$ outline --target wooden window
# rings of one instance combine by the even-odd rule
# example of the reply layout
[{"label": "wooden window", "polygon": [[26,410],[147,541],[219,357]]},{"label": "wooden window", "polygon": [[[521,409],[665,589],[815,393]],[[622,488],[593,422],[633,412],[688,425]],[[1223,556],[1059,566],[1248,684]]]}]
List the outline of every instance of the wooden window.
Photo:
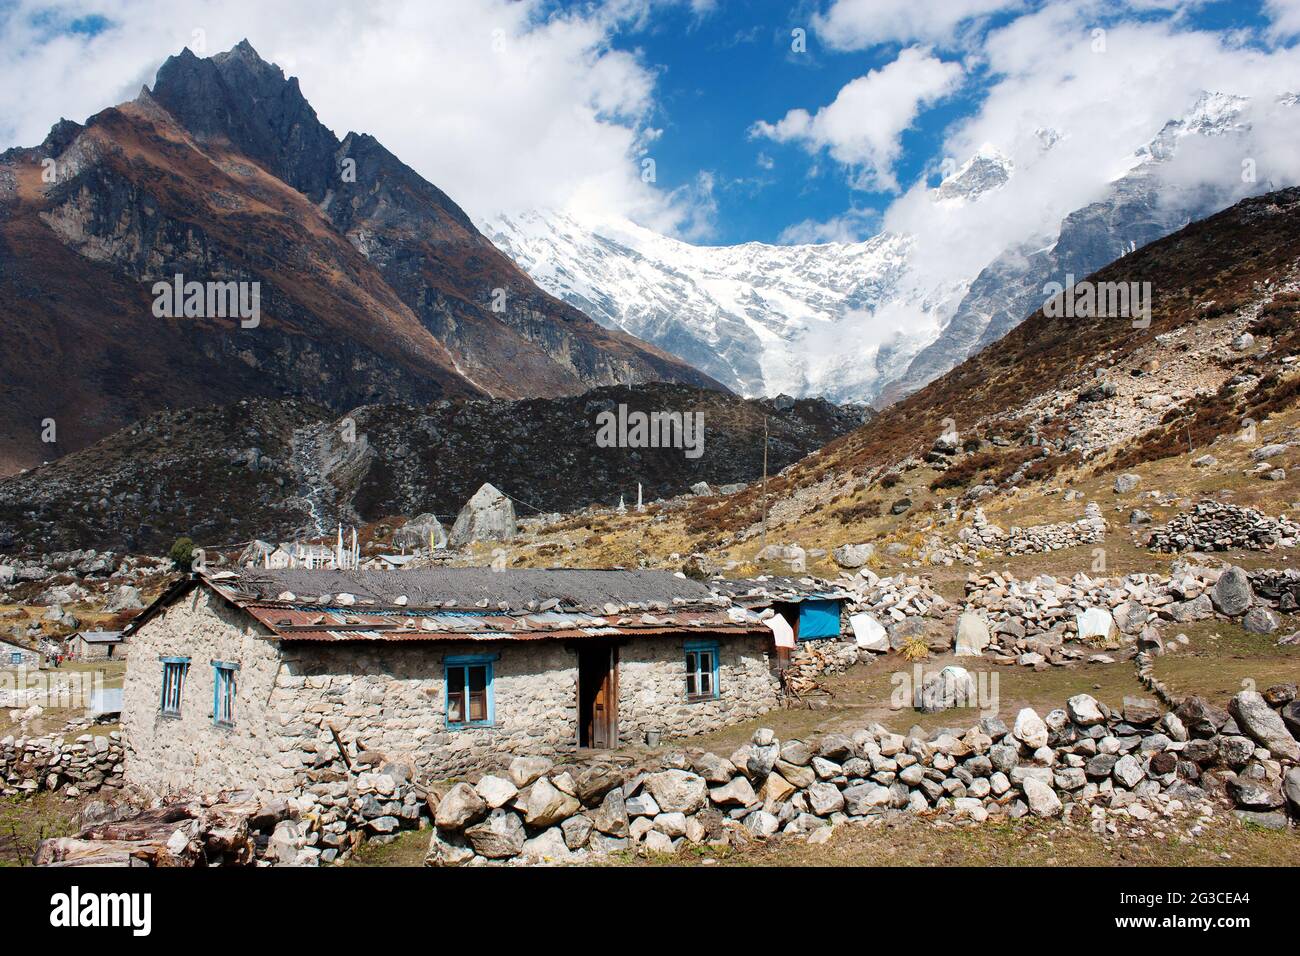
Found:
[{"label": "wooden window", "polygon": [[698,701],[714,699],[719,696],[719,676],[718,643],[690,643],[685,646],[686,694],[687,700]]},{"label": "wooden window", "polygon": [[179,717],[181,713],[182,692],[190,661],[186,658],[173,657],[175,658],[162,658],[163,674],[160,708],[160,714],[169,717]]},{"label": "wooden window", "polygon": [[235,703],[237,691],[237,673],[240,665],[234,663],[214,661],[214,688],[213,721],[217,726],[232,727],[235,721]]},{"label": "wooden window", "polygon": [[449,727],[489,726],[494,723],[493,658],[479,657],[449,658],[445,663],[446,701],[446,717]]}]

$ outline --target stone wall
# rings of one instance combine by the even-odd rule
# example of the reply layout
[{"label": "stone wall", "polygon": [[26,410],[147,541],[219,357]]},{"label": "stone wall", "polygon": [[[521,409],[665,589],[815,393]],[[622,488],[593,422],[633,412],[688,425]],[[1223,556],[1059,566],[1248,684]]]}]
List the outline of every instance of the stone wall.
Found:
[{"label": "stone wall", "polygon": [[989,523],[982,509],[976,508],[972,521],[972,526],[959,532],[958,541],[968,547],[1010,555],[1047,552],[1104,541],[1107,525],[1096,502],[1086,505],[1084,517],[1072,522],[1021,527],[1013,527],[1008,531]]},{"label": "stone wall", "polygon": [[1294,685],[1261,695],[1243,692],[1226,712],[1192,697],[1174,713],[1163,713],[1153,701],[1131,698],[1115,713],[1085,693],[1043,717],[1027,707],[1019,712],[1012,727],[988,717],[972,728],[895,734],[878,725],[808,741],[779,741],[770,730],[760,730],[728,759],[702,750],[663,753],[658,767],[556,766],[546,759],[515,758],[504,770],[429,792],[435,827],[426,861],[433,866],[496,862],[571,863],[621,849],[673,854],[687,846],[739,847],[780,834],[821,844],[839,826],[878,824],[897,812],[948,823],[1065,815],[1101,826],[1111,814],[1139,821],[1194,813],[1204,821],[1230,800],[1244,818],[1264,827],[1287,828],[1287,810],[1300,815],[1300,746],[1294,738]]},{"label": "stone wall", "polygon": [[114,731],[107,735],[82,734],[70,741],[63,737],[21,737],[7,736],[0,740],[0,795],[6,796],[30,794],[40,791],[62,791],[69,797],[96,792],[105,787],[115,789],[123,787],[123,749],[120,732]]},{"label": "stone wall", "polygon": [[[492,764],[503,754],[560,756],[575,751],[578,737],[577,687],[578,663],[576,651],[556,640],[507,643],[451,642],[406,645],[305,647],[287,652],[275,702],[287,738],[293,738],[296,753],[285,758],[303,772],[333,760],[338,751],[327,726],[332,725],[347,745],[410,760],[421,775],[447,777]],[[777,688],[766,661],[766,637],[719,638],[719,699],[690,703],[685,700],[684,640],[679,637],[638,637],[619,646],[619,730],[622,743],[642,742],[646,730],[658,730],[666,737],[704,733],[763,713],[777,705]],[[443,661],[446,657],[499,653],[493,664],[495,725],[491,727],[454,729],[446,727]]]},{"label": "stone wall", "polygon": [[[200,793],[243,787],[269,792],[288,792],[293,786],[294,761],[287,761],[282,742],[282,724],[275,698],[282,693],[277,684],[281,666],[276,647],[262,627],[205,588],[197,588],[164,609],[135,633],[123,691],[122,725],[127,743],[126,781],[158,795],[177,792]],[[214,660],[239,663],[234,727],[220,727],[213,724]],[[160,711],[163,670],[162,657],[190,657],[179,717],[164,717]]]}]

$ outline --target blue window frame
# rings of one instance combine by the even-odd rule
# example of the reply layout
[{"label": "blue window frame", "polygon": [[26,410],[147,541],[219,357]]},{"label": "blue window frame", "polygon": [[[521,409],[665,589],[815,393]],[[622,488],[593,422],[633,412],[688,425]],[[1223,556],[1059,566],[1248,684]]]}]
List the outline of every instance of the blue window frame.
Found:
[{"label": "blue window frame", "polygon": [[472,727],[493,726],[495,721],[494,680],[494,662],[498,655],[476,655],[478,656],[447,657],[444,662],[444,680],[446,691],[445,713],[448,727],[454,729]]},{"label": "blue window frame", "polygon": [[214,681],[213,722],[216,726],[233,727],[235,720],[235,705],[237,690],[237,674],[240,664],[213,660]]},{"label": "blue window frame", "polygon": [[183,687],[191,659],[184,657],[162,657],[163,673],[160,703],[160,712],[163,717],[180,717]]},{"label": "blue window frame", "polygon": [[715,642],[689,642],[684,645],[686,677],[686,696],[689,701],[701,701],[719,698],[719,644]]}]

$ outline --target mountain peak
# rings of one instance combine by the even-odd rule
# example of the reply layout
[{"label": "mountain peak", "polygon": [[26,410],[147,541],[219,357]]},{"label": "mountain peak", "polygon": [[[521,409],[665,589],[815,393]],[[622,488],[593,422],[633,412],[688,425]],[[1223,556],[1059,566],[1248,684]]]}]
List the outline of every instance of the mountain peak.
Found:
[{"label": "mountain peak", "polygon": [[973,201],[985,193],[1003,186],[1009,179],[1014,167],[1011,161],[996,146],[985,142],[961,167],[944,179],[934,192],[936,200],[947,201]]},{"label": "mountain peak", "polygon": [[301,92],[296,77],[287,77],[279,67],[263,60],[246,39],[227,51],[202,59],[187,48],[163,62],[150,92],[153,98],[198,139],[225,139],[246,155],[265,164],[269,172],[318,201],[328,188],[337,138],[323,125]]}]

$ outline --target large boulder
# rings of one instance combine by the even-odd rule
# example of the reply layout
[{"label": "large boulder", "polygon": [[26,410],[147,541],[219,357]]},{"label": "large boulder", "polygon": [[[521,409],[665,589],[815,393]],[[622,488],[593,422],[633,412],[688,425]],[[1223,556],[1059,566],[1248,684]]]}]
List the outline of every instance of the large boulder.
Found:
[{"label": "large boulder", "polygon": [[1294,761],[1300,761],[1300,743],[1291,735],[1281,717],[1269,707],[1262,695],[1253,691],[1242,691],[1233,698],[1228,708],[1241,730],[1270,751],[1273,756]]},{"label": "large boulder", "polygon": [[953,665],[949,665],[925,678],[921,691],[920,710],[925,713],[934,713],[957,707],[971,707],[979,705],[976,683],[972,675],[965,668]]},{"label": "large boulder", "polygon": [[508,768],[511,778],[516,787],[524,788],[548,772],[554,765],[553,761],[545,757],[518,756],[511,761]]},{"label": "large boulder", "polygon": [[475,790],[478,794],[491,809],[496,809],[505,805],[515,798],[519,791],[517,787],[509,780],[493,775],[484,775],[475,786]]},{"label": "large boulder", "polygon": [[624,792],[620,786],[608,791],[601,803],[591,814],[592,825],[599,832],[615,838],[626,838],[629,832],[629,819]]},{"label": "large boulder", "polygon": [[475,852],[460,834],[441,831],[434,827],[424,862],[426,866],[455,866],[465,863],[474,858]]},{"label": "large boulder", "polygon": [[832,553],[834,559],[840,567],[848,569],[860,568],[868,562],[875,552],[875,545],[871,543],[862,544],[845,544],[834,549]]},{"label": "large boulder", "polygon": [[991,640],[988,626],[984,619],[972,612],[964,612],[959,615],[956,625],[953,648],[956,656],[980,656]]},{"label": "large boulder", "polygon": [[489,483],[484,483],[461,510],[454,524],[450,537],[450,546],[459,547],[476,542],[513,540],[517,532],[516,518],[512,501]]},{"label": "large boulder", "polygon": [[116,612],[127,610],[138,610],[144,607],[139,589],[129,585],[121,585],[111,596],[105,606],[105,611]]},{"label": "large boulder", "polygon": [[1070,698],[1067,702],[1067,713],[1074,724],[1085,727],[1096,725],[1104,722],[1105,718],[1095,698],[1087,694],[1080,694]]},{"label": "large boulder", "polygon": [[1012,730],[1014,737],[1031,750],[1036,750],[1047,745],[1049,735],[1047,726],[1032,708],[1024,708],[1018,714]]},{"label": "large boulder", "polygon": [[1235,617],[1243,614],[1254,604],[1254,593],[1247,573],[1239,566],[1232,566],[1222,573],[1211,591],[1211,599],[1215,608],[1221,613],[1231,617]]},{"label": "large boulder", "polygon": [[494,809],[485,820],[465,830],[465,837],[478,855],[491,859],[503,859],[517,856],[522,850],[527,839],[524,825],[515,813],[501,809]]},{"label": "large boulder", "polygon": [[580,803],[577,798],[559,789],[546,777],[542,777],[535,781],[529,791],[525,811],[525,822],[535,828],[547,828],[576,813],[580,808]]},{"label": "large boulder", "polygon": [[889,636],[886,630],[872,614],[865,612],[861,612],[850,616],[850,625],[854,634],[856,647],[866,650],[880,652],[887,652],[890,648]]},{"label": "large boulder", "polygon": [[1034,777],[1025,777],[1021,784],[1030,812],[1035,816],[1047,818],[1054,817],[1062,813],[1063,807],[1061,801],[1051,786]]},{"label": "large boulder", "polygon": [[392,542],[393,547],[416,549],[425,548],[443,548],[447,546],[448,536],[439,519],[433,513],[425,513],[412,518],[393,533]]},{"label": "large boulder", "polygon": [[1116,627],[1114,619],[1108,609],[1099,607],[1090,607],[1076,615],[1076,622],[1078,629],[1079,640],[1089,640],[1108,641],[1114,634]]},{"label": "large boulder", "polygon": [[439,802],[435,817],[437,827],[445,830],[458,831],[484,817],[488,810],[487,804],[471,785],[465,783],[457,783]]},{"label": "large boulder", "polygon": [[697,774],[682,770],[672,769],[649,775],[646,779],[645,786],[663,812],[679,812],[690,814],[704,807],[708,799],[708,788],[704,779]]}]

